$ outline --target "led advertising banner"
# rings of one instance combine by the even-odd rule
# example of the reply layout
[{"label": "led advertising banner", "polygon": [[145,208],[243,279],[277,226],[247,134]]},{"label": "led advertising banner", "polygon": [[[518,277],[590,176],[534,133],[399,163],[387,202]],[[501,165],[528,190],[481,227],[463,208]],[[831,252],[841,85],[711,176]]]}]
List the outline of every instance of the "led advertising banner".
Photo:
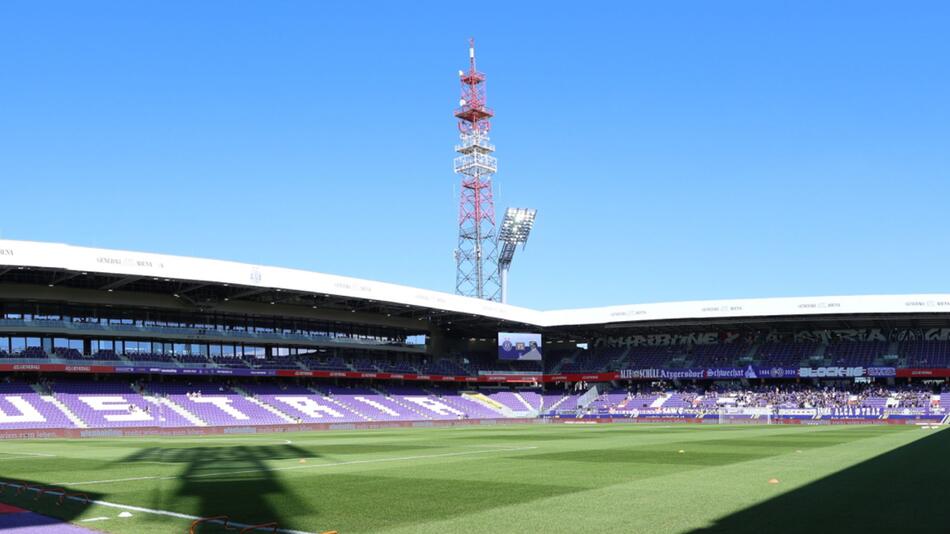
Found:
[{"label": "led advertising banner", "polygon": [[498,334],[498,359],[505,360],[538,361],[542,361],[542,336],[538,333],[505,333],[503,332]]}]

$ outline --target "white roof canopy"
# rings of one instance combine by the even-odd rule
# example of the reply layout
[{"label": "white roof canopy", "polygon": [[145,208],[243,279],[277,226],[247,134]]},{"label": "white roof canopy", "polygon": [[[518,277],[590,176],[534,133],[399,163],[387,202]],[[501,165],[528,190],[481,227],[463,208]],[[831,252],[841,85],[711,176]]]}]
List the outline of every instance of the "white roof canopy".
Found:
[{"label": "white roof canopy", "polygon": [[624,323],[663,320],[825,315],[927,313],[950,313],[950,294],[888,295],[751,299],[658,303],[547,311],[540,311],[430,290],[308,271],[209,259],[73,246],[64,244],[0,240],[0,266],[56,269],[77,272],[88,272],[279,289],[378,301],[449,311],[542,326]]}]

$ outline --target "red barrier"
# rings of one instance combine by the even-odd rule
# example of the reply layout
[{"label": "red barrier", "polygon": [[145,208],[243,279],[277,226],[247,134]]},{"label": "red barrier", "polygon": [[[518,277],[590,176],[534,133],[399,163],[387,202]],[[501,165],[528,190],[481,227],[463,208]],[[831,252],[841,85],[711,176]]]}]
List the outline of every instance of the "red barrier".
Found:
[{"label": "red barrier", "polygon": [[[269,425],[252,425],[237,427],[142,427],[87,429],[0,430],[0,439],[58,439],[139,437],[156,436],[171,436],[180,437],[209,435],[283,433],[343,430],[371,430],[422,427],[442,427],[514,424],[568,423],[572,424],[625,423],[698,423],[715,421],[693,418],[656,417],[650,418],[605,417],[585,419],[565,418],[483,419],[363,422],[341,423],[312,423]],[[897,420],[879,419],[856,421],[848,424],[912,424],[915,420]],[[803,424],[800,420],[783,419],[778,416],[773,418],[772,423]],[[808,424],[847,424],[841,421],[822,419]]]},{"label": "red barrier", "polygon": [[[576,418],[566,417],[548,419],[551,423],[583,425],[610,424],[620,424],[624,423],[637,424],[662,423],[682,423],[699,424],[705,422],[709,424],[717,424],[716,420],[693,418],[613,418],[609,417],[587,418]],[[812,425],[857,425],[861,424],[892,425],[914,424],[921,423],[922,420],[910,419],[797,419],[776,417],[771,420],[771,424]],[[767,425],[764,419],[752,424]],[[937,421],[931,424],[939,424]]]},{"label": "red barrier", "polygon": [[[621,379],[619,372],[588,373],[570,373],[554,375],[539,375],[501,374],[469,376],[435,375],[400,373],[284,369],[273,370],[273,376],[284,377],[348,378],[359,379],[398,380],[434,382],[483,383],[544,383],[589,381],[605,382]],[[118,371],[115,366],[32,363],[30,364],[0,364],[0,371],[11,372],[59,372],[89,374],[114,374]]]},{"label": "red barrier", "polygon": [[350,423],[312,423],[268,425],[194,427],[139,427],[88,429],[0,430],[0,439],[50,439],[105,438],[160,436],[174,436],[179,437],[232,434],[280,433],[343,430],[366,430],[423,427],[434,427],[537,423],[539,419],[472,419],[450,420],[405,421],[354,422]]},{"label": "red barrier", "polygon": [[896,370],[896,377],[912,377],[922,378],[939,377],[950,377],[950,368],[901,368]]}]

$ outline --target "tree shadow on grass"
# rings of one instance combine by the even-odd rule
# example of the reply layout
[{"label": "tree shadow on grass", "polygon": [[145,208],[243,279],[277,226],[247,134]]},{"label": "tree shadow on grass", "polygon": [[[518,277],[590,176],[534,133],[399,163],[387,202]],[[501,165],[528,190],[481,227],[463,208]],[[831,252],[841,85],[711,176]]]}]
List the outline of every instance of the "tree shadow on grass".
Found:
[{"label": "tree shadow on grass", "polygon": [[[342,532],[372,532],[425,520],[440,519],[579,491],[573,486],[431,478],[424,478],[424,471],[391,470],[384,475],[378,472],[350,473],[317,467],[335,464],[332,452],[348,452],[356,455],[338,461],[374,462],[373,458],[364,458],[357,455],[394,452],[399,449],[425,449],[431,447],[418,445],[346,444],[302,448],[292,445],[169,448],[153,447],[136,451],[115,463],[127,465],[137,462],[166,463],[178,469],[166,488],[154,483],[154,501],[147,506],[203,517],[223,515],[245,524],[275,521],[283,528],[314,532],[316,522],[325,530],[338,529]],[[200,527],[199,534],[217,534],[225,531],[220,525],[208,524]],[[140,498],[149,499],[144,485]],[[303,471],[307,476],[290,475]]]},{"label": "tree shadow on grass", "polygon": [[947,460],[950,449],[950,431],[937,431],[931,435],[830,475],[807,485],[717,520],[712,527],[694,530],[692,534],[747,533],[791,533],[832,531],[836,534],[890,532],[947,532],[950,527],[950,508],[947,504],[950,497],[950,464]]},{"label": "tree shadow on grass", "polygon": [[[320,455],[291,444],[281,445],[173,448],[152,447],[139,450],[117,462],[122,465],[137,462],[156,462],[181,465],[182,469],[174,478],[178,485],[168,494],[158,496],[164,501],[169,500],[174,502],[175,511],[202,517],[227,515],[230,520],[246,524],[278,523],[282,528],[293,527],[293,518],[285,514],[289,510],[308,511],[308,503],[300,499],[281,481],[275,468],[286,470],[300,467],[304,464],[291,463],[275,466],[267,462],[293,460],[308,462]],[[222,531],[221,526],[209,525],[202,528],[202,532]]]}]

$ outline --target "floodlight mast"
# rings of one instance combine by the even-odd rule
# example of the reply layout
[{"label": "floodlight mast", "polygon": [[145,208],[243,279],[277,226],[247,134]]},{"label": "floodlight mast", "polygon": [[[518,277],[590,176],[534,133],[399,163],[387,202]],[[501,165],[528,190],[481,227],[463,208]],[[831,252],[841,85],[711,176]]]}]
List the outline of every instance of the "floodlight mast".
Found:
[{"label": "floodlight mast", "polygon": [[492,190],[492,176],[497,170],[497,160],[492,155],[495,147],[490,144],[488,134],[493,111],[486,106],[485,75],[476,70],[474,40],[470,39],[469,55],[470,63],[468,72],[459,71],[461,87],[461,99],[454,115],[458,120],[460,143],[454,147],[459,156],[454,159],[454,173],[462,175],[458,229],[458,246],[455,252],[456,266],[456,294],[496,301],[500,300],[500,285],[497,262],[495,213]]},{"label": "floodlight mast", "polygon": [[536,217],[537,210],[528,208],[508,208],[502,223],[498,239],[501,249],[498,261],[498,269],[501,285],[501,303],[508,303],[508,274],[514,254],[518,245],[525,247]]}]

